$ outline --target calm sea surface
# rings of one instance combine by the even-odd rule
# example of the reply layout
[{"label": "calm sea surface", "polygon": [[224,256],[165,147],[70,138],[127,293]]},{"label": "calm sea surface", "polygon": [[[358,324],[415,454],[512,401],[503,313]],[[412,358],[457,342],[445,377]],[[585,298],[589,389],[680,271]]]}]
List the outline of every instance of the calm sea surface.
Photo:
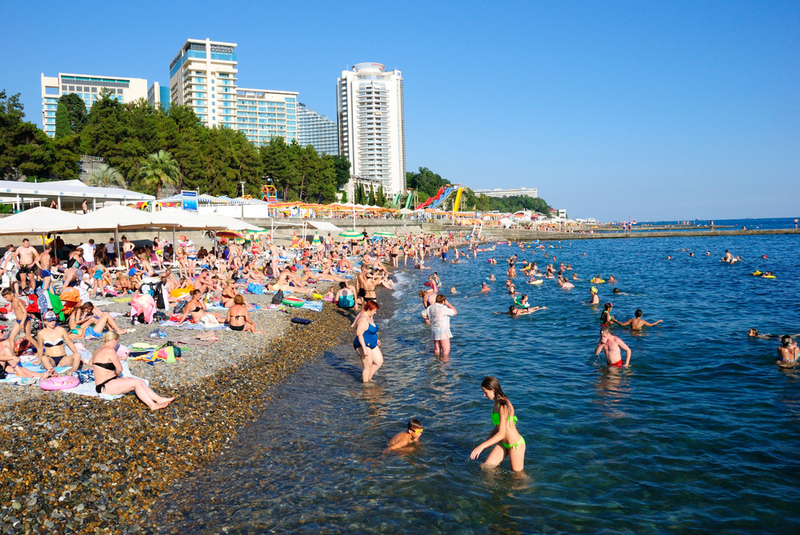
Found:
[{"label": "calm sea surface", "polygon": [[[420,273],[399,273],[393,314],[377,314],[386,362],[373,386],[364,387],[351,345],[326,353],[273,392],[276,398],[265,406],[262,419],[242,431],[232,447],[215,464],[179,484],[162,502],[159,518],[164,530],[198,533],[306,532],[383,533],[800,533],[800,373],[775,366],[777,341],[748,340],[749,326],[769,334],[800,333],[800,236],[750,236],[742,237],[564,241],[545,251],[572,265],[580,279],[573,291],[563,291],[550,279],[540,286],[528,286],[520,276],[517,287],[546,310],[520,319],[501,314],[512,302],[503,290],[506,262],[490,267],[486,255],[507,256],[514,252],[545,266],[544,252],[502,246],[460,266],[431,262],[447,286],[456,286],[453,350],[449,364],[434,360],[428,329],[419,318]],[[499,377],[519,416],[518,428],[528,443],[524,476],[512,475],[506,462],[497,470],[483,470],[468,455],[491,431],[491,403],[481,397],[480,380],[489,374]],[[636,338],[623,328],[614,329],[634,350],[630,370],[608,370],[594,352],[601,308],[587,306],[589,277],[614,274],[624,295],[612,296],[609,284],[599,284],[601,302],[612,300],[616,317],[627,320],[640,307],[648,320],[665,320]],[[381,454],[388,440],[415,416],[424,422],[423,446],[407,455]],[[478,284],[492,272],[498,279],[489,295],[478,294]],[[718,261],[726,248],[746,261],[732,266]],[[756,269],[773,271],[778,279],[768,280],[749,276]]]}]

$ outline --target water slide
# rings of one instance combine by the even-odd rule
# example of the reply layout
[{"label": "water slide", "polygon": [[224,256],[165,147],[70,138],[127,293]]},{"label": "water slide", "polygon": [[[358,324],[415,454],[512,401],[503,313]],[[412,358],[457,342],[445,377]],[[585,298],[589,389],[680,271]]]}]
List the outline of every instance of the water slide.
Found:
[{"label": "water slide", "polygon": [[428,208],[431,203],[440,198],[443,193],[444,193],[445,189],[444,187],[440,187],[440,188],[435,196],[428,199],[424,202],[418,205],[414,210],[420,210],[426,208]]},{"label": "water slide", "polygon": [[458,190],[453,206],[453,212],[458,212],[460,207],[461,199],[462,194],[465,188],[461,186]]},{"label": "water slide", "polygon": [[413,198],[413,194],[410,192],[407,198],[405,206],[405,209],[409,209],[410,206]]},{"label": "water slide", "polygon": [[446,188],[442,194],[430,204],[429,208],[433,208],[434,209],[441,205],[455,190],[455,188],[451,186]]}]

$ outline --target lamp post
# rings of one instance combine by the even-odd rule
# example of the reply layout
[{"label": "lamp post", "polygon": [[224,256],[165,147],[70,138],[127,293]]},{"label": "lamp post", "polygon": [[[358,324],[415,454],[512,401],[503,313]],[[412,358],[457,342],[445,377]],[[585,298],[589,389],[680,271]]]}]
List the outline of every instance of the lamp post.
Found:
[{"label": "lamp post", "polygon": [[242,181],[239,183],[241,184],[242,192],[242,197],[244,197],[245,193],[245,188],[244,190],[245,183],[246,182]]}]

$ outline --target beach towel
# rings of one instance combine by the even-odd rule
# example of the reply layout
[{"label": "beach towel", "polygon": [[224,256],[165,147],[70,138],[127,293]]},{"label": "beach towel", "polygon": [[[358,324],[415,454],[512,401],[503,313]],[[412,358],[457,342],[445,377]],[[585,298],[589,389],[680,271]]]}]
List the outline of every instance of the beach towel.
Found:
[{"label": "beach towel", "polygon": [[[5,378],[0,379],[0,385],[13,385],[18,384],[25,378],[14,374],[7,374]],[[40,365],[35,365],[28,363],[22,363],[23,367],[31,371],[39,373],[42,373],[46,370]],[[69,367],[57,367],[53,369],[58,373],[63,373],[69,370]]]},{"label": "beach towel", "polygon": [[[124,394],[117,395],[103,394],[105,393],[98,394],[96,391],[96,382],[86,382],[88,383],[83,383],[72,389],[63,390],[63,392],[85,396],[94,397],[98,397],[105,400],[113,400],[118,399],[124,396]],[[126,377],[139,378],[132,375],[127,362],[122,362],[122,376]],[[145,382],[149,384],[149,381],[145,380]]]},{"label": "beach towel", "polygon": [[148,294],[136,294],[131,301],[131,318],[141,315],[140,314],[144,316],[145,322],[149,324],[153,322],[153,318],[156,311],[156,308],[154,300],[152,296]]},{"label": "beach towel", "polygon": [[306,301],[299,309],[304,309],[311,310],[317,312],[322,312],[323,308],[323,302],[319,301]]}]

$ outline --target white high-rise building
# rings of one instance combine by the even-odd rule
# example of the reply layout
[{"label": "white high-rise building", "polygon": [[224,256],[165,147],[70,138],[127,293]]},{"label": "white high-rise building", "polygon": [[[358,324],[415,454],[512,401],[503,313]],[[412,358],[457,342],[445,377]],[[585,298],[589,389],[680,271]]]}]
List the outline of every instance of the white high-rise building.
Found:
[{"label": "white high-rise building", "polygon": [[321,114],[313,110],[308,109],[303,103],[298,103],[297,111],[298,133],[298,142],[301,146],[305,147],[309,145],[313,146],[318,153],[323,154],[334,155],[339,155],[338,138],[338,127],[336,122]]},{"label": "white high-rise building", "polygon": [[51,137],[55,137],[55,118],[58,100],[63,95],[73,93],[78,95],[84,102],[88,112],[96,101],[100,98],[100,94],[103,89],[111,90],[111,97],[123,103],[129,103],[139,99],[148,97],[147,79],[113,77],[63,73],[59,73],[57,77],[46,77],[42,72],[41,79],[43,126],[44,131]]},{"label": "white high-rise building", "polygon": [[340,154],[346,156],[351,164],[351,174],[367,179],[378,180],[383,185],[385,194],[390,198],[405,190],[405,159],[404,136],[403,81],[400,70],[385,72],[384,65],[377,63],[359,63],[350,71],[343,71],[337,83],[337,104]]},{"label": "white high-rise building", "polygon": [[209,39],[201,40],[188,39],[170,64],[170,78],[169,83],[171,105],[186,105],[191,106],[203,123],[209,127],[220,126],[236,129],[237,119],[237,57],[234,51],[238,44],[213,41]]},{"label": "white high-rise building", "polygon": [[236,129],[245,133],[248,140],[258,145],[263,145],[269,142],[272,138],[283,137],[287,144],[297,139],[297,92],[238,88],[237,93],[237,120]]}]

